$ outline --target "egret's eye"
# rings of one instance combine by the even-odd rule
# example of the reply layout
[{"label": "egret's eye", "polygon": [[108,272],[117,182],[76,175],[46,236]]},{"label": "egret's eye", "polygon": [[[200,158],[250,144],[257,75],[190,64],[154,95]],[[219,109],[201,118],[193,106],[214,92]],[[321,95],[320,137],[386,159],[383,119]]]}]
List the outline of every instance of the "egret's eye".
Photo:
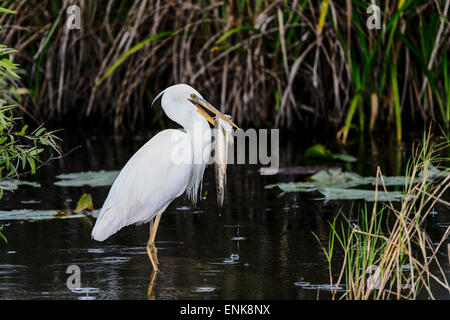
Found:
[{"label": "egret's eye", "polygon": [[198,98],[197,97],[195,94],[191,94],[191,98],[194,99]]}]

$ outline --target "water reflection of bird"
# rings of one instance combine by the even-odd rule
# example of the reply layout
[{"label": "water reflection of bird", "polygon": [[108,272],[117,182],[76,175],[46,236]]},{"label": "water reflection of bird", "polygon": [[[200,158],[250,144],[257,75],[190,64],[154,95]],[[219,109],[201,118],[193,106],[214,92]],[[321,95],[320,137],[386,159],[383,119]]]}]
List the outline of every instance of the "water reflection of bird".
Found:
[{"label": "water reflection of bird", "polygon": [[179,84],[167,88],[156,97],[152,104],[162,95],[161,103],[163,110],[168,117],[182,126],[184,130],[167,129],[157,134],[138,150],[126,164],[113,184],[98,217],[91,236],[96,240],[103,241],[127,225],[150,222],[150,234],[146,249],[154,269],[158,271],[158,264],[154,242],[161,215],[172,201],[185,192],[195,205],[203,177],[204,170],[208,161],[211,150],[211,131],[208,122],[214,125],[215,121],[206,111],[210,111],[237,128],[237,126],[209,103],[193,88],[184,84]]}]

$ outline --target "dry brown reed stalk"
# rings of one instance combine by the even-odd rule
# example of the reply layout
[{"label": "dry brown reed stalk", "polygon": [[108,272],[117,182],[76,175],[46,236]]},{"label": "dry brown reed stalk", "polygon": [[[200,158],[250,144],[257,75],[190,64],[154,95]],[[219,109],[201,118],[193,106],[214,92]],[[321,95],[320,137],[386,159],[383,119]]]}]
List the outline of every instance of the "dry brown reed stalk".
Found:
[{"label": "dry brown reed stalk", "polygon": [[[428,215],[437,204],[450,205],[443,198],[450,186],[450,177],[448,168],[440,172],[433,166],[440,162],[449,160],[440,157],[441,153],[449,147],[448,141],[441,143],[429,137],[424,140],[422,146],[413,150],[415,155],[407,167],[407,180],[400,206],[395,206],[391,201],[380,205],[375,201],[370,218],[366,209],[362,211],[357,223],[348,225],[348,232],[337,232],[336,219],[332,224],[332,237],[337,237],[343,250],[344,258],[336,284],[330,275],[330,280],[333,288],[332,295],[333,299],[416,299],[420,292],[434,300],[432,285],[437,284],[450,293],[450,288],[445,271],[439,259],[443,256],[441,248],[450,235],[450,226],[438,241],[433,241],[427,233],[425,227]],[[377,168],[376,198],[379,192],[388,193],[380,168]],[[345,284],[345,292],[341,296],[336,289]],[[329,248],[327,255],[331,257],[334,248]],[[382,223],[386,223],[388,230],[383,230]],[[378,191],[380,185],[384,191]],[[374,274],[369,273],[374,270]]]},{"label": "dry brown reed stalk", "polygon": [[[448,11],[448,2],[388,1],[381,8],[383,22],[381,30],[369,30],[365,24],[368,17],[365,7],[358,1],[337,2],[322,0],[320,8],[315,1],[284,1],[280,0],[170,1],[157,0],[100,2],[87,0],[55,2],[50,1],[24,0],[6,2],[6,6],[19,12],[12,16],[0,16],[0,35],[6,43],[19,49],[17,60],[26,70],[26,84],[31,93],[29,112],[41,120],[82,119],[88,117],[105,119],[116,128],[148,127],[158,122],[162,114],[150,112],[148,107],[153,97],[168,85],[185,82],[195,86],[223,111],[232,114],[241,125],[290,127],[310,127],[322,122],[337,130],[344,124],[349,129],[355,115],[359,115],[361,132],[365,118],[370,119],[370,129],[375,132],[377,123],[394,120],[393,110],[420,120],[436,119],[446,126],[450,118],[450,86],[446,80],[450,70],[444,63],[449,28],[442,16]],[[81,10],[81,30],[68,30],[65,26],[68,4],[77,4]],[[398,83],[398,90],[391,91],[392,82]],[[389,70],[394,59],[395,74]],[[358,102],[350,105],[356,95]],[[145,41],[159,35],[154,41]],[[378,102],[375,107],[374,93]]]}]

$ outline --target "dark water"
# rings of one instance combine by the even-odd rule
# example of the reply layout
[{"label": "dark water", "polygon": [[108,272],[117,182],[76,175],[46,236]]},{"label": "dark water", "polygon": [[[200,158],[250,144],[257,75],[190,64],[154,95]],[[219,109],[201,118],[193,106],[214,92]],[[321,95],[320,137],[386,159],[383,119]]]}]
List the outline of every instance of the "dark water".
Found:
[{"label": "dark water", "polygon": [[[92,224],[87,218],[75,219],[59,219],[35,222],[2,222],[8,243],[0,242],[0,299],[288,299],[306,299],[329,298],[328,290],[320,287],[329,283],[327,262],[313,233],[323,241],[327,241],[329,229],[328,223],[340,209],[349,210],[349,203],[316,201],[318,194],[288,194],[280,196],[280,191],[263,189],[266,184],[282,181],[295,181],[304,178],[300,176],[261,176],[256,165],[231,165],[228,170],[227,187],[224,207],[220,216],[217,209],[213,167],[207,168],[203,190],[207,192],[196,208],[182,197],[171,204],[162,217],[156,240],[161,271],[154,278],[145,247],[148,237],[148,225],[126,227],[102,244],[90,239]],[[92,193],[95,208],[101,207],[110,187],[91,188],[87,186],[78,188],[60,187],[53,185],[56,174],[93,170],[119,170],[147,138],[100,137],[74,138],[67,134],[63,146],[66,151],[78,145],[83,146],[61,160],[54,161],[41,169],[33,179],[41,183],[41,188],[22,188],[12,193],[6,193],[0,203],[0,210],[28,208],[37,209],[51,209],[74,208],[79,197],[86,192]],[[400,173],[400,165],[408,155],[407,148],[402,150],[382,141],[364,144],[357,143],[345,150],[361,159],[355,164],[342,166],[364,175],[374,175],[377,163],[381,165],[386,175]],[[304,164],[303,153],[305,147],[314,143],[313,139],[290,140],[282,143],[280,154],[281,166]],[[448,209],[438,208],[438,214],[430,218],[429,231],[434,241],[438,240],[450,222]],[[81,290],[72,293],[67,287],[67,268],[71,265],[78,265],[81,271]],[[449,293],[437,288],[436,298],[449,299]],[[443,269],[449,270],[448,260],[443,258]],[[298,286],[306,281],[311,286]],[[343,151],[331,145],[334,151]]]}]

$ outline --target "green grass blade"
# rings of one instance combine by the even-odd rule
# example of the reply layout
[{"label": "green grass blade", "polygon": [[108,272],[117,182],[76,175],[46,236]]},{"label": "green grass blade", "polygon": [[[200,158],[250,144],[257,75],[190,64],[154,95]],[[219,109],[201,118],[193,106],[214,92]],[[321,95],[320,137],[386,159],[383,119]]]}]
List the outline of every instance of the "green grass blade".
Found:
[{"label": "green grass blade", "polygon": [[130,56],[139,50],[144,46],[149,43],[155,40],[170,36],[176,33],[178,31],[165,31],[147,38],[144,40],[138,43],[122,54],[112,66],[108,68],[104,75],[98,80],[94,86],[94,90],[95,89],[110,75],[124,62],[128,59],[129,55]]}]

